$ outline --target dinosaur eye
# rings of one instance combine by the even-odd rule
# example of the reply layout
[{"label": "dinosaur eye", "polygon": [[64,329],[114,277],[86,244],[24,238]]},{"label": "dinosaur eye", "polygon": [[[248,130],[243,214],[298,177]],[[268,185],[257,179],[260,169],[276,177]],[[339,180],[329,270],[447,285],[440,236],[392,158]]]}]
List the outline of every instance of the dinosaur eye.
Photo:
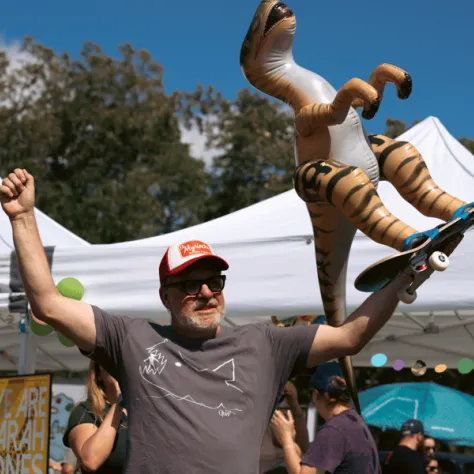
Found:
[{"label": "dinosaur eye", "polygon": [[281,21],[286,18],[292,17],[294,15],[290,8],[282,2],[277,2],[273,7],[270,12],[266,22],[265,28],[264,35],[267,35],[271,30],[276,25]]}]

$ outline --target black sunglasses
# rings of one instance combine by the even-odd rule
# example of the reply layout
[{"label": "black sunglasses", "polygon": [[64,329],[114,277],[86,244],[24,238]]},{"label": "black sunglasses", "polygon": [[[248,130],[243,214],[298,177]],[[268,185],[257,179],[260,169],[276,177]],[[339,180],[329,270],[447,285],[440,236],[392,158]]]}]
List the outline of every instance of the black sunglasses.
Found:
[{"label": "black sunglasses", "polygon": [[214,293],[221,292],[224,288],[226,279],[226,275],[219,275],[204,279],[193,279],[170,283],[164,285],[165,288],[173,287],[177,287],[179,288],[188,295],[194,296],[200,293],[202,288],[202,284],[206,284],[210,290]]},{"label": "black sunglasses", "polygon": [[438,470],[440,469],[436,466],[437,467],[433,466],[429,466],[428,468],[428,472],[433,472]]}]

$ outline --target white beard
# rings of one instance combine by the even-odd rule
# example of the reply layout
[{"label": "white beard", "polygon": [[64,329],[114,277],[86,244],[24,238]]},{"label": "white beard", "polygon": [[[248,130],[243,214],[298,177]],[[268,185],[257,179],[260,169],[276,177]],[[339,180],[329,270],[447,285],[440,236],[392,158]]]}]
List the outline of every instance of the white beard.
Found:
[{"label": "white beard", "polygon": [[196,331],[205,332],[217,329],[217,328],[222,322],[224,318],[224,310],[216,308],[216,311],[214,315],[208,315],[200,316],[194,313],[188,314],[184,312],[181,312],[177,315],[176,320],[180,326],[192,329]]}]

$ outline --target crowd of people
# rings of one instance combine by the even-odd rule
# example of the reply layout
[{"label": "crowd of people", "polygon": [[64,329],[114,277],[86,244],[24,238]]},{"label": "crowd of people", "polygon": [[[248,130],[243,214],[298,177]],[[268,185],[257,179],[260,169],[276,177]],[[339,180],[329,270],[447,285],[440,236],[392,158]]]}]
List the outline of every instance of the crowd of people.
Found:
[{"label": "crowd of people", "polygon": [[[262,445],[267,435],[281,452],[282,462],[289,473],[314,474],[331,473],[380,474],[380,463],[375,442],[365,422],[351,405],[349,393],[338,363],[332,361],[358,353],[391,317],[399,302],[398,293],[411,281],[409,276],[401,274],[379,291],[371,295],[338,327],[319,325],[279,328],[268,322],[234,327],[223,326],[225,311],[224,287],[229,264],[206,242],[191,240],[171,245],[162,257],[158,270],[160,299],[170,315],[171,325],[161,325],[148,320],[112,314],[85,302],[63,297],[56,288],[39,234],[34,213],[35,192],[34,179],[26,170],[16,169],[0,184],[0,201],[11,223],[19,269],[28,299],[35,316],[74,342],[82,353],[91,360],[87,400],[73,409],[63,441],[77,456],[79,468],[85,472],[140,474],[183,472],[231,474],[256,473],[262,460]],[[303,417],[288,381],[300,374],[310,374],[311,401],[326,422],[310,444],[303,430]],[[410,448],[423,437],[415,422],[403,431],[405,440],[393,453],[387,464],[395,463],[402,448]],[[287,412],[276,409],[282,392],[291,402]],[[435,469],[431,460],[425,469]]]},{"label": "crowd of people", "polygon": [[[325,423],[310,442],[305,408],[300,405],[298,390],[292,380],[286,383],[263,439],[260,453],[259,474],[371,473],[382,474],[441,474],[435,454],[437,442],[431,437],[427,437],[422,422],[414,419],[407,420],[401,427],[399,444],[381,461],[375,441],[367,425],[354,409],[338,361],[320,364],[310,378],[309,388],[312,404]],[[121,404],[121,395],[118,382],[96,363],[91,360],[87,378],[87,398],[72,410],[63,440],[65,445],[71,448],[77,462],[50,463],[50,468],[63,474],[82,474],[93,472],[100,474],[122,473],[125,466],[127,427],[127,411]]]}]

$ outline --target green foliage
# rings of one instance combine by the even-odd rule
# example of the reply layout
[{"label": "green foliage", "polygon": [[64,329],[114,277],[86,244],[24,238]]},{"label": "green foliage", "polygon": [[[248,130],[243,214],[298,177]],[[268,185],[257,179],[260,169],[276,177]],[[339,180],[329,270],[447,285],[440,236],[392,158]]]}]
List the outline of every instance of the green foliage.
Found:
[{"label": "green foliage", "polygon": [[98,45],[85,43],[80,60],[71,60],[67,54],[58,55],[50,49],[26,39],[23,48],[32,59],[10,74],[6,72],[8,62],[3,55],[0,61],[0,95],[4,100],[0,112],[0,171],[2,175],[19,166],[27,169],[38,179],[37,206],[48,215],[78,235],[92,243],[107,243],[147,237],[197,223],[206,197],[207,176],[202,162],[191,158],[187,144],[182,144],[179,123],[180,113],[189,113],[182,94],[165,95],[163,81],[163,69],[145,50],[135,51],[128,43],[119,48],[120,57],[115,59],[103,53]]},{"label": "green foliage", "polygon": [[[28,60],[13,69],[4,53],[0,53],[0,177],[17,167],[27,168],[37,179],[37,207],[70,230],[91,243],[110,243],[143,238],[189,226],[230,213],[290,189],[295,165],[293,114],[279,102],[255,91],[241,89],[235,100],[228,100],[211,86],[197,85],[195,91],[166,94],[164,84],[164,69],[147,51],[134,49],[130,44],[120,45],[117,58],[105,54],[95,43],[85,43],[79,58],[73,59],[66,53],[59,54],[27,37],[22,48]],[[202,161],[191,157],[188,146],[181,141],[181,127],[189,128],[194,124],[207,138],[207,146],[217,150],[211,167],[206,170]],[[388,118],[385,135],[396,137],[410,128],[404,121]],[[462,137],[459,141],[474,152],[474,140]]]},{"label": "green foliage", "polygon": [[387,118],[386,121],[386,129],[384,133],[384,135],[390,138],[394,139],[406,131],[410,127],[407,127],[406,123],[402,121],[397,119]]},{"label": "green foliage", "polygon": [[474,154],[474,140],[467,138],[463,137],[457,140],[465,147],[473,154]]},{"label": "green foliage", "polygon": [[292,175],[295,165],[293,146],[294,129],[293,124],[294,118],[279,104],[258,93],[244,89],[239,92],[237,99],[232,102],[222,102],[214,120],[209,123],[206,128],[209,146],[222,150],[221,154],[214,158],[211,173],[211,194],[207,214],[207,218],[214,218],[240,209],[290,189],[292,185]]}]

